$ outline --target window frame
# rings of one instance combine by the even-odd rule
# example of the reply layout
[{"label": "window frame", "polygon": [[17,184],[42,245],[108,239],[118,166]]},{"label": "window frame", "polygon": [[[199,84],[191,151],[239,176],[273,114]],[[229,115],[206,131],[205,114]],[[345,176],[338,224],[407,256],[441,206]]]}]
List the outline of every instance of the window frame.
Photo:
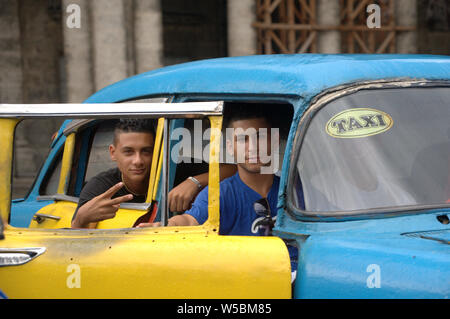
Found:
[{"label": "window frame", "polygon": [[[176,103],[170,107],[163,106],[163,103],[152,104],[149,110],[145,106],[141,107],[129,100],[127,104],[134,104],[125,109],[120,107],[115,103],[100,104],[93,114],[85,104],[70,105],[71,109],[64,112],[60,111],[67,105],[51,105],[47,104],[35,105],[15,105],[8,108],[0,117],[7,118],[18,118],[18,120],[29,118],[54,117],[75,118],[90,118],[90,120],[83,120],[68,126],[63,133],[66,136],[72,136],[72,143],[68,147],[65,142],[61,147],[63,154],[63,162],[65,153],[70,154],[67,158],[66,168],[66,172],[62,168],[59,183],[59,193],[48,196],[40,196],[39,200],[62,200],[77,203],[79,198],[67,194],[68,175],[70,177],[70,171],[74,170],[74,165],[73,157],[78,156],[74,150],[76,145],[75,136],[83,133],[84,129],[88,129],[92,126],[91,122],[105,119],[130,118],[153,118],[161,120],[161,116],[164,116],[166,124],[172,119],[183,118],[202,118],[207,117],[210,119],[215,118],[217,123],[221,122],[223,115],[223,101],[218,101],[183,103]],[[209,208],[217,213],[211,215],[206,224],[198,227],[204,230],[210,230],[218,233],[219,214],[218,205],[218,194],[214,200],[216,203]],[[125,204],[120,208],[127,209],[131,209],[146,210],[152,205],[151,201],[148,203],[139,203]],[[217,176],[217,181],[210,179],[216,186],[216,191],[218,191],[219,179],[218,163],[212,175]],[[160,200],[165,201],[167,197],[167,185],[166,187],[165,196]],[[156,182],[154,187],[159,188],[161,185]],[[167,126],[165,134],[169,133]],[[71,162],[69,166],[68,164],[70,158]],[[157,175],[160,177],[159,169]],[[162,153],[158,156],[162,158]],[[150,104],[146,101],[142,102]],[[65,187],[61,187],[64,183]]]}]

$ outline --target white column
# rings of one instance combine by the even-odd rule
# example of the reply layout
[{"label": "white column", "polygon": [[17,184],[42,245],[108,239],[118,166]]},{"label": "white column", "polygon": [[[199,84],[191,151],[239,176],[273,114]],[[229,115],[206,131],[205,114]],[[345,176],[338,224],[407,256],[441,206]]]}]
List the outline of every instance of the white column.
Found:
[{"label": "white column", "polygon": [[162,67],[163,46],[162,29],[162,14],[159,0],[135,0],[135,11],[134,15],[135,19],[135,43],[136,69],[137,73],[141,73]]},{"label": "white column", "polygon": [[[410,26],[418,28],[417,7],[418,5],[417,0],[395,0],[396,24],[399,26]],[[417,31],[408,31],[404,32],[398,32],[396,38],[396,49],[397,53],[402,53],[406,54],[417,53],[417,46],[418,48],[417,39]]]},{"label": "white column", "polygon": [[[94,93],[94,86],[92,74],[91,38],[90,34],[92,30],[89,19],[88,0],[63,0],[62,4],[63,16],[62,22],[64,46],[66,86],[67,103],[80,103]],[[80,11],[80,28],[75,27],[71,28],[71,16],[76,12],[72,11],[66,12],[71,4],[79,5]]]},{"label": "white column", "polygon": [[[319,25],[336,26],[340,26],[340,9],[339,0],[317,0],[317,22]],[[318,53],[341,53],[341,36],[339,31],[319,31],[318,34]]]},{"label": "white column", "polygon": [[256,16],[255,1],[253,0],[227,0],[227,9],[228,53],[229,56],[239,56],[252,55],[256,54],[256,31],[252,26]]},{"label": "white column", "polygon": [[108,85],[123,79],[127,77],[126,40],[126,31],[124,9],[124,5],[123,0],[97,0],[93,1],[89,1],[92,12],[93,46],[94,75],[95,81],[95,89],[96,91]]}]

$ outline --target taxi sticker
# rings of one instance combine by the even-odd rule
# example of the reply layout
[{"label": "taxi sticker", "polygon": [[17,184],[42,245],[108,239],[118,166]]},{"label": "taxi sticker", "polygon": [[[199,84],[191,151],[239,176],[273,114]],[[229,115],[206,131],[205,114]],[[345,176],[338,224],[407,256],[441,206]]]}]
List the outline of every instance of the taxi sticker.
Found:
[{"label": "taxi sticker", "polygon": [[326,131],[330,136],[338,138],[360,138],[379,134],[388,130],[393,126],[393,118],[387,113],[375,109],[367,108],[353,108],[340,112],[328,121],[326,125]]}]

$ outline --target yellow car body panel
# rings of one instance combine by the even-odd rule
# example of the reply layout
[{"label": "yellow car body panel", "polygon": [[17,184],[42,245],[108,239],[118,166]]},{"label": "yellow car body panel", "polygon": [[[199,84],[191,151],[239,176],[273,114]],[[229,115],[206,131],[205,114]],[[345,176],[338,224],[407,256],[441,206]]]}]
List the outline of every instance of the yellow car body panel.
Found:
[{"label": "yellow car body panel", "polygon": [[[51,229],[64,228],[70,228],[73,215],[76,209],[77,205],[76,203],[67,201],[58,201],[42,208],[37,212],[35,216],[44,215],[50,215],[59,218],[59,220],[44,217],[42,222],[38,223],[36,219],[32,220],[29,227],[32,228]],[[117,212],[114,218],[98,222],[96,228],[99,229],[106,229],[125,228],[132,227],[138,218],[145,214],[147,212],[142,210],[128,209],[121,208]]]},{"label": "yellow car body panel", "polygon": [[290,266],[288,252],[282,240],[276,237],[221,236],[201,226],[193,227],[175,227],[111,230],[58,230],[22,229],[9,226],[5,229],[5,239],[0,241],[0,248],[46,247],[46,252],[23,265],[1,267],[0,272],[1,289],[10,298],[215,298],[290,298]]},{"label": "yellow car body panel", "polygon": [[219,164],[220,140],[222,123],[223,117],[209,116],[211,126],[209,163],[208,188],[208,219],[205,224],[211,227],[213,230],[218,232],[220,220],[220,185]]},{"label": "yellow car body panel", "polygon": [[67,138],[65,143],[62,161],[62,166],[61,170],[59,183],[57,191],[58,194],[65,194],[69,183],[70,175],[70,171],[72,167],[73,158],[75,145],[75,133],[71,133]]},{"label": "yellow car body panel", "polygon": [[155,199],[157,187],[159,179],[161,168],[162,157],[162,152],[161,152],[163,145],[162,146],[163,141],[162,140],[164,124],[164,118],[160,118],[158,121],[156,132],[152,161],[149,180],[149,185],[146,200],[147,204],[148,203]]},{"label": "yellow car body panel", "polygon": [[16,126],[20,121],[16,119],[0,119],[0,150],[1,148],[0,157],[0,217],[4,222],[8,221],[11,202],[11,183],[12,165],[14,138],[14,131]]}]

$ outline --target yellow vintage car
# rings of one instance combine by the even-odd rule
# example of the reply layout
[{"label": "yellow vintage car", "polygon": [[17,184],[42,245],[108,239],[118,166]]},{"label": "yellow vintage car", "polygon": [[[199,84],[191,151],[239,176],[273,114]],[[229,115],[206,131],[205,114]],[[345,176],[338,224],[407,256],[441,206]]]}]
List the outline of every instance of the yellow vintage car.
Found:
[{"label": "yellow vintage car", "polygon": [[[289,255],[284,242],[278,237],[219,236],[219,160],[223,102],[154,103],[148,99],[139,103],[129,103],[21,105],[3,105],[0,112],[1,156],[1,216],[5,224],[4,239],[0,241],[0,272],[0,288],[8,298],[289,298],[291,294],[291,275]],[[122,204],[115,218],[99,222],[94,229],[71,229],[70,225],[77,201],[74,192],[77,176],[83,175],[86,181],[91,174],[88,169],[104,169],[95,152],[105,148],[101,141],[112,136],[110,119],[130,117],[154,118],[157,123],[155,144],[148,191],[147,202],[139,204]],[[201,226],[187,227],[132,228],[140,218],[147,216],[165,225],[170,215],[166,201],[170,181],[174,178],[175,165],[170,163],[168,138],[169,128],[177,121],[204,119],[210,122],[209,151],[209,219]],[[34,212],[26,227],[13,227],[19,222],[12,220],[19,214],[23,219],[27,212],[10,216],[11,178],[14,130],[19,121],[50,117],[67,117],[75,120],[65,122],[57,138],[65,141],[55,143],[48,160],[53,163],[43,169],[48,175],[42,184],[45,191],[56,190],[52,195],[38,195],[35,201]],[[90,160],[84,173],[80,167],[88,147]]]}]

